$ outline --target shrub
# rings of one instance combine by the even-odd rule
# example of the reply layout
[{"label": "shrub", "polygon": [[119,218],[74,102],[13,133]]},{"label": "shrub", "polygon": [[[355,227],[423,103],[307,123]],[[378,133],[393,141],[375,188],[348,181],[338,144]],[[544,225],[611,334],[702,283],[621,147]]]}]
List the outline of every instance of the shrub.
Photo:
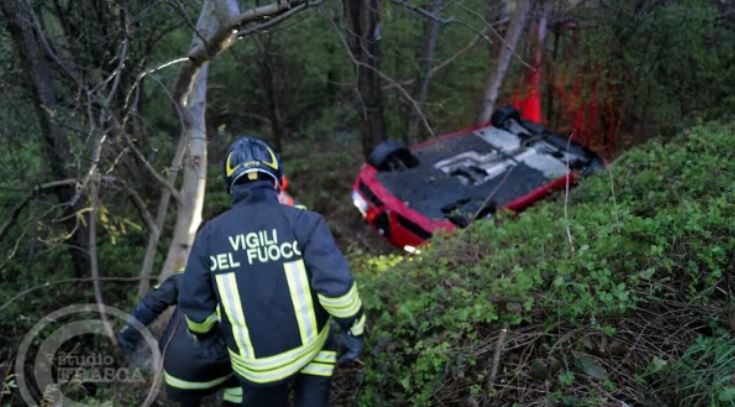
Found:
[{"label": "shrub", "polygon": [[[435,237],[419,256],[409,256],[391,268],[386,262],[359,255],[351,257],[368,306],[371,325],[365,368],[352,378],[355,392],[338,396],[340,401],[364,405],[407,404],[473,404],[483,397],[498,403],[573,400],[595,405],[617,400],[676,403],[683,394],[664,392],[650,381],[633,379],[644,372],[654,354],[678,356],[701,332],[721,327],[721,307],[734,270],[730,260],[735,252],[735,156],[734,125],[712,125],[698,127],[665,145],[653,141],[623,157],[603,172],[586,180],[571,195],[566,217],[562,198],[543,203],[520,215],[505,213],[452,234]],[[502,364],[491,389],[486,384],[500,327],[510,327]],[[735,369],[735,363],[728,359],[726,369]]]}]

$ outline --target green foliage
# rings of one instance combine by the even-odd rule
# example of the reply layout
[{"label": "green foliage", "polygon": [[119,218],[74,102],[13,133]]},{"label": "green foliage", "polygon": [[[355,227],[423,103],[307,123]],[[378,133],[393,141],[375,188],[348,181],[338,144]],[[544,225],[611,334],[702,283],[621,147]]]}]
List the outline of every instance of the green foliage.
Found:
[{"label": "green foliage", "polygon": [[664,392],[671,393],[671,397],[676,398],[679,406],[685,407],[692,406],[735,406],[735,385],[733,381],[735,374],[735,339],[729,333],[720,336],[708,337],[698,337],[680,358],[669,362],[657,358],[652,361],[646,376],[652,381]]},{"label": "green foliage", "polygon": [[[461,391],[467,397],[487,373],[489,337],[502,324],[509,324],[511,331],[532,325],[538,329],[592,329],[613,340],[618,336],[617,322],[646,304],[677,300],[708,307],[719,299],[719,289],[733,271],[730,259],[735,253],[735,182],[735,125],[709,125],[696,128],[666,145],[654,141],[626,155],[604,172],[585,180],[582,186],[573,191],[565,218],[562,199],[543,203],[518,216],[505,213],[448,236],[435,238],[420,256],[411,256],[387,271],[383,259],[352,258],[369,309],[371,324],[371,347],[363,375],[360,401],[363,406],[408,399],[414,406],[438,402]],[[604,392],[589,389],[585,400],[601,400],[620,386],[597,361],[581,350],[562,356],[573,369],[556,372],[560,395],[581,396],[563,392],[582,378],[598,381]],[[582,341],[577,349],[592,348]],[[735,368],[727,358],[727,369]],[[454,385],[452,393],[442,390]],[[718,325],[715,319],[704,323]]]},{"label": "green foliage", "polygon": [[652,5],[642,1],[616,1],[605,7],[591,6],[579,8],[574,14],[582,21],[594,21],[582,30],[582,46],[574,63],[585,61],[588,65],[588,80],[601,82],[606,90],[597,95],[601,104],[611,100],[613,108],[622,110],[624,117],[624,130],[633,131],[672,133],[692,124],[696,118],[712,119],[731,114],[735,101],[732,95],[735,90],[735,33],[721,17],[721,12],[715,3],[699,0],[685,0]]}]

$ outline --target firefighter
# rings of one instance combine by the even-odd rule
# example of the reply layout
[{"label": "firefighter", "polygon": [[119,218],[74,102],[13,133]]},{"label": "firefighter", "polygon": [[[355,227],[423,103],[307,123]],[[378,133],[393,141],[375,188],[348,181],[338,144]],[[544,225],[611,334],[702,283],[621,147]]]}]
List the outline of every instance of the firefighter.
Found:
[{"label": "firefighter", "polygon": [[[202,398],[215,393],[220,389],[224,389],[223,406],[232,407],[241,405],[241,388],[233,375],[223,337],[216,327],[209,335],[197,341],[188,333],[182,313],[177,309],[171,317],[159,341],[164,363],[164,381],[167,395],[170,400],[178,402],[181,407],[192,407],[199,406]],[[170,277],[144,297],[134,310],[132,316],[146,326],[153,322],[158,316],[170,306],[177,304],[177,298],[181,285],[183,274],[178,273]],[[117,336],[117,340],[125,354],[132,354],[143,337],[129,322]]]},{"label": "firefighter", "polygon": [[224,164],[225,183],[233,201],[232,208],[206,224],[196,237],[185,272],[179,303],[190,331],[196,335],[205,335],[215,328],[218,306],[233,369],[243,388],[243,406],[286,406],[290,387],[294,389],[296,406],[318,407],[327,405],[331,380],[337,361],[337,349],[332,330],[332,319],[339,324],[343,332],[339,345],[345,350],[339,362],[357,359],[362,348],[365,317],[357,288],[345,259],[337,247],[323,218],[314,212],[281,204],[276,200],[282,177],[282,165],[278,156],[265,142],[254,137],[241,137],[229,147]]}]

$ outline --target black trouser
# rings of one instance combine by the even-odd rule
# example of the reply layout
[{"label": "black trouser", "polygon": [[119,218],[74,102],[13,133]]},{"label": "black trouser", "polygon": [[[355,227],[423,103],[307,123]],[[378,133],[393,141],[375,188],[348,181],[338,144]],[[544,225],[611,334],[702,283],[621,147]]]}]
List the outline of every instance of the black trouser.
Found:
[{"label": "black trouser", "polygon": [[[191,400],[189,401],[182,401],[178,403],[180,407],[200,407],[201,404],[201,400]],[[228,401],[224,401],[221,403],[221,407],[236,407],[240,405]]]},{"label": "black trouser", "polygon": [[230,361],[224,340],[216,331],[210,336],[196,341],[188,334],[183,315],[177,310],[169,324],[176,324],[172,329],[169,325],[170,333],[159,340],[164,356],[165,389],[168,399],[178,403],[182,407],[195,407],[200,405],[203,398],[215,394],[221,389],[232,387],[237,388],[239,383],[232,373]]},{"label": "black trouser", "polygon": [[330,388],[333,373],[336,363],[336,343],[333,332],[330,332],[325,344],[312,360],[297,373],[278,384],[272,385],[256,385],[235,374],[240,382],[242,389],[242,407],[288,407],[289,391],[293,386],[295,407],[324,407],[328,406]]},{"label": "black trouser", "polygon": [[243,390],[242,407],[288,407],[289,393],[290,388],[292,385],[295,393],[295,407],[326,407],[328,404],[331,381],[331,376],[321,376],[298,373],[285,382],[272,386],[265,387],[255,386],[241,379],[240,382]]},{"label": "black trouser", "polygon": [[[229,380],[224,384],[211,389],[200,390],[198,391],[177,389],[173,387],[166,385],[167,398],[170,400],[178,403],[179,407],[200,407],[204,398],[214,394],[219,390],[223,389],[226,391],[233,386],[237,386],[237,380],[233,379]],[[240,405],[240,402],[236,402],[233,400],[228,400],[225,396],[220,405],[222,407],[236,407]]]}]

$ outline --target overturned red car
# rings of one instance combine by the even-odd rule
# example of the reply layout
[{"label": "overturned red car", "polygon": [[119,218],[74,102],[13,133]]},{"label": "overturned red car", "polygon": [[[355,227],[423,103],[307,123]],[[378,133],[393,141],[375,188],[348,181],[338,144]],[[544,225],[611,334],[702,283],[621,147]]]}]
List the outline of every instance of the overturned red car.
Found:
[{"label": "overturned red car", "polygon": [[490,125],[451,133],[408,148],[397,140],[386,140],[373,150],[354,183],[352,195],[353,202],[364,218],[378,233],[396,246],[410,251],[431,237],[438,230],[450,230],[468,225],[472,220],[489,216],[502,209],[521,211],[556,190],[564,189],[565,185],[604,167],[602,159],[591,151],[531,121],[523,120],[515,108],[508,106],[498,110],[493,114]]}]

